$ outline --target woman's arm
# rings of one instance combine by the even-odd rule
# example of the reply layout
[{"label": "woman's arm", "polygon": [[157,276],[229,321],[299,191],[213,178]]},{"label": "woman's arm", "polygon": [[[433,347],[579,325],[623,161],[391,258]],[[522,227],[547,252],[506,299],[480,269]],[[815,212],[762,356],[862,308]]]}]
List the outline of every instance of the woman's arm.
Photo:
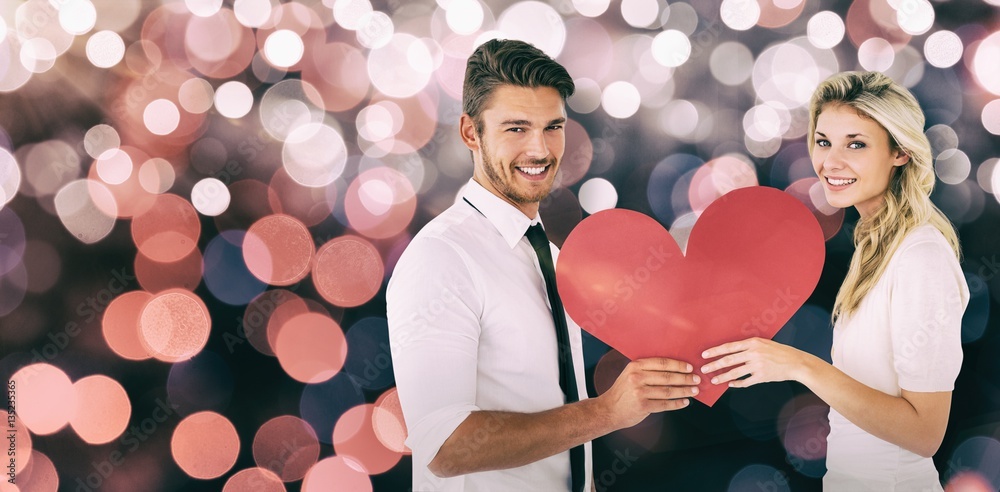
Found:
[{"label": "woman's arm", "polygon": [[941,444],[946,428],[950,411],[951,392],[913,392],[903,389],[899,398],[871,388],[856,380],[819,358],[794,348],[767,339],[751,338],[714,347],[704,352],[703,357],[707,359],[722,357],[702,367],[702,373],[707,374],[726,368],[730,370],[711,378],[714,384],[729,383],[730,387],[741,388],[764,382],[792,380],[802,383],[839,413],[866,432],[924,457],[933,456]]}]

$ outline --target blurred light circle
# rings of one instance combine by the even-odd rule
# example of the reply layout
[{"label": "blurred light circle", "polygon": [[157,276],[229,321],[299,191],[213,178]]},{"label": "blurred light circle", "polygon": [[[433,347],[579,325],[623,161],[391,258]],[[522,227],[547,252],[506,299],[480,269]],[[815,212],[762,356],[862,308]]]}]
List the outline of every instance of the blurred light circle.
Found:
[{"label": "blurred light circle", "polygon": [[176,176],[173,166],[167,160],[160,158],[152,158],[143,163],[140,167],[138,176],[140,184],[146,192],[156,194],[161,194],[166,192],[173,186]]},{"label": "blurred light circle", "polygon": [[935,158],[939,156],[946,151],[956,149],[959,144],[959,138],[957,133],[951,126],[944,124],[936,124],[927,129],[925,133],[931,146],[932,152]]},{"label": "blurred light circle", "polygon": [[270,34],[267,38],[264,45],[264,54],[268,61],[276,67],[285,68],[290,67],[300,61],[304,52],[304,44],[302,39],[296,32],[286,29],[281,29]]},{"label": "blurred light circle", "polygon": [[313,239],[305,225],[299,220],[287,215],[277,214],[265,217],[257,221],[248,229],[243,242],[243,257],[251,273],[260,280],[271,285],[285,286],[293,284],[301,280],[308,274],[315,252]]},{"label": "blurred light circle", "polygon": [[972,71],[983,88],[995,95],[1000,95],[1000,64],[995,62],[1000,59],[1000,30],[992,34],[980,42],[973,56]]},{"label": "blurred light circle", "polygon": [[405,425],[397,390],[394,386],[378,397],[373,408],[372,420],[375,436],[384,447],[399,453],[410,454],[411,450],[404,444],[408,433]]},{"label": "blurred light circle", "polygon": [[[26,460],[17,460],[28,464],[14,480],[20,485],[12,485],[14,491],[30,492],[39,491],[49,492],[60,490],[60,484],[59,473],[50,458],[36,449],[32,449]],[[0,490],[7,492],[12,489],[7,488],[8,482],[0,482]]]},{"label": "blurred light circle", "polygon": [[604,90],[602,96],[602,106],[607,114],[613,117],[622,119],[630,117],[636,113],[641,103],[641,97],[638,91],[634,85],[626,81],[616,81],[608,85]]},{"label": "blurred light circle", "polygon": [[967,472],[975,472],[979,474],[991,484],[991,490],[996,490],[1000,485],[1000,468],[996,467],[997,460],[1000,459],[1000,442],[996,439],[986,436],[974,436],[965,440],[953,450],[949,463],[961,463],[963,469]]},{"label": "blurred light circle", "polygon": [[283,167],[291,178],[301,185],[309,187],[323,187],[335,181],[343,172],[347,159],[347,149],[342,137],[336,129],[321,123],[309,123],[300,125],[290,132],[282,148],[282,157]]},{"label": "blurred light circle", "polygon": [[234,0],[233,9],[236,18],[242,25],[252,28],[256,28],[264,26],[271,17],[275,0]]},{"label": "blurred light circle", "polygon": [[125,152],[118,149],[110,149],[102,154],[95,163],[98,175],[105,183],[115,185],[123,183],[131,176],[133,169],[133,163],[129,155]]},{"label": "blurred light circle", "polygon": [[802,202],[813,213],[820,225],[826,240],[830,240],[840,229],[843,223],[845,213],[844,209],[834,207],[828,203],[823,190],[823,184],[814,176],[797,180],[788,186],[785,191]]},{"label": "blurred light circle", "polygon": [[[294,181],[283,167],[275,171],[269,184],[269,190],[274,192],[269,195],[270,204],[273,210],[293,216],[307,226],[317,225],[328,218],[332,210],[332,205],[327,199],[328,190],[324,188],[306,187]],[[328,192],[332,195],[336,195],[336,188],[331,188]]]},{"label": "blurred light circle", "polygon": [[[74,179],[79,178],[81,174],[81,157],[74,148],[62,140],[48,140],[29,146],[22,146],[18,151],[23,152],[27,150],[26,155],[22,154],[23,174],[23,183],[28,185],[21,188],[21,193],[42,197],[54,195],[60,188]],[[88,144],[85,137],[84,148]],[[5,160],[0,156],[0,161]]]},{"label": "blurred light circle", "polygon": [[83,144],[86,151],[90,156],[96,159],[106,152],[107,150],[120,148],[121,140],[117,131],[111,126],[104,124],[99,124],[90,128],[85,134]]},{"label": "blurred light circle", "polygon": [[991,181],[993,178],[995,169],[1000,163],[1000,158],[992,158],[984,161],[977,167],[977,182],[986,193],[993,193],[996,189]]},{"label": "blurred light circle", "polygon": [[998,488],[993,485],[982,474],[975,471],[962,470],[954,474],[947,482],[944,487],[944,492],[993,492]]},{"label": "blurred light circle", "polygon": [[363,26],[362,22],[365,17],[373,12],[372,4],[367,0],[334,0],[332,9],[335,21],[343,28],[349,30],[357,30]]},{"label": "blurred light circle", "polygon": [[586,181],[581,187],[579,193],[579,199],[581,207],[589,214],[593,214],[600,211],[614,208],[617,204],[618,198],[618,194],[613,184],[602,178],[593,178]]},{"label": "blurred light circle", "polygon": [[201,17],[209,17],[218,13],[222,6],[223,0],[184,0],[185,5],[190,12],[195,15]]},{"label": "blurred light circle", "polygon": [[660,112],[659,125],[660,129],[669,135],[677,137],[687,137],[695,131],[699,122],[699,114],[697,108],[690,102],[686,100],[675,100],[667,104]]},{"label": "blurred light circle", "polygon": [[140,252],[136,254],[134,265],[137,280],[142,288],[152,293],[157,293],[172,288],[181,288],[193,292],[201,282],[203,275],[203,259],[200,251],[196,247],[186,256],[178,260],[170,262],[158,262],[149,258]]},{"label": "blurred light circle", "polygon": [[347,235],[333,239],[320,247],[316,255],[312,278],[317,291],[324,299],[332,304],[343,307],[355,307],[363,304],[375,296],[380,289],[384,274],[384,264],[378,252],[372,244],[359,237]]},{"label": "blurred light circle", "polygon": [[920,35],[926,33],[933,25],[935,18],[935,14],[933,6],[926,0],[906,0],[899,2],[896,12],[896,21],[900,28],[905,32],[912,35]]},{"label": "blurred light circle", "polygon": [[348,374],[340,372],[332,378],[321,383],[305,385],[300,398],[300,416],[311,425],[320,441],[327,444],[331,444],[334,425],[338,418],[347,410],[357,405],[365,403],[365,397],[361,388],[356,385]]},{"label": "blurred light circle", "polygon": [[71,381],[64,371],[52,365],[44,363],[36,363],[22,368],[15,372],[11,378],[17,389],[16,402],[17,418],[35,435],[46,435],[54,433],[66,426],[77,410],[77,393]]},{"label": "blurred light circle", "polygon": [[828,407],[821,405],[807,405],[795,410],[795,399],[786,404],[783,412],[795,411],[782,432],[782,443],[789,455],[805,460],[818,460],[824,458],[827,452],[827,445],[826,438],[829,432],[829,425],[827,421]]},{"label": "blurred light circle", "polygon": [[274,347],[274,351],[281,366],[288,375],[297,381],[313,384],[327,381],[341,370],[348,353],[348,348],[344,334],[339,325],[329,317],[318,313],[308,312],[297,316],[285,322],[281,328]]},{"label": "blurred light circle", "polygon": [[181,84],[178,94],[178,101],[182,107],[188,112],[194,114],[201,114],[206,112],[212,107],[214,99],[214,90],[209,82],[204,79],[195,77],[188,80]]},{"label": "blurred light circle", "polygon": [[155,135],[167,135],[176,130],[180,121],[180,113],[176,106],[172,101],[165,99],[158,99],[149,103],[146,107],[143,114],[143,120],[148,130]]},{"label": "blurred light circle", "polygon": [[242,247],[245,232],[241,230],[226,230],[211,240],[205,249],[203,258],[204,268],[204,281],[210,292],[219,300],[231,305],[246,305],[266,289],[266,284],[258,280],[248,269],[243,258]]},{"label": "blurred light circle", "polygon": [[15,158],[7,149],[0,147],[0,209],[15,197],[20,186],[22,177],[20,168]]},{"label": "blurred light circle", "polygon": [[747,137],[760,142],[768,141],[772,139],[781,137],[789,128],[791,120],[791,116],[786,109],[777,104],[761,104],[751,108],[745,115],[743,121],[743,127]]},{"label": "blurred light circle", "polygon": [[229,207],[231,198],[229,191],[225,184],[221,181],[215,178],[203,178],[194,185],[191,192],[191,201],[196,210],[202,214],[208,216],[216,216],[224,212]]},{"label": "blurred light circle", "polygon": [[206,480],[222,476],[232,468],[239,454],[240,444],[236,429],[229,419],[215,412],[207,411],[193,414],[183,419],[174,430],[170,442],[171,455],[179,467],[188,475],[194,478]]},{"label": "blurred light circle", "polygon": [[21,64],[32,73],[43,73],[52,68],[58,55],[55,48],[49,40],[40,37],[26,40],[21,46],[20,55]]},{"label": "blurred light circle", "polygon": [[363,108],[357,115],[356,122],[358,133],[364,139],[375,142],[392,137],[398,133],[403,125],[404,116],[398,105],[390,101],[381,101]]},{"label": "blurred light circle", "polygon": [[658,20],[659,6],[657,0],[622,0],[621,5],[621,12],[622,16],[627,23],[633,27],[640,28],[648,27]]},{"label": "blurred light circle", "polygon": [[250,90],[244,83],[237,81],[230,81],[221,85],[216,91],[214,98],[215,105],[220,114],[226,117],[236,119],[240,118],[249,113],[252,108],[254,100],[253,96]]},{"label": "blurred light circle", "polygon": [[845,25],[843,19],[836,13],[829,11],[821,11],[812,16],[808,22],[807,27],[807,36],[810,43],[817,48],[822,49],[829,49],[839,44],[843,39],[845,32]]},{"label": "blurred light circle", "polygon": [[244,492],[248,491],[259,492],[286,492],[286,488],[280,478],[271,471],[258,467],[241,470],[230,477],[223,486],[222,492]]},{"label": "blurred light circle", "polygon": [[366,473],[374,475],[386,472],[396,465],[402,457],[402,453],[388,448],[380,442],[375,432],[373,422],[373,404],[364,404],[349,409],[338,419],[333,432],[333,444],[336,455],[352,459],[362,466]]},{"label": "blurred light circle", "polygon": [[[313,85],[308,82],[296,79],[290,79],[281,81],[267,89],[259,104],[259,110],[260,118],[265,130],[273,137],[278,140],[284,142],[288,140],[290,135],[304,125],[312,124],[317,125],[323,123],[325,114],[316,104],[322,104],[323,99]],[[319,129],[314,126],[306,129]],[[300,134],[303,139],[307,134]]]},{"label": "blurred light circle", "polygon": [[22,263],[27,247],[26,235],[23,223],[19,216],[10,208],[0,208],[0,276],[5,275]]},{"label": "blurred light circle", "polygon": [[502,12],[497,21],[497,30],[501,32],[505,38],[522,40],[531,44],[553,58],[557,58],[563,49],[566,38],[566,27],[563,19],[555,9],[548,4],[538,1],[521,1],[513,4]]},{"label": "blurred light circle", "polygon": [[114,353],[123,358],[130,360],[142,360],[149,359],[151,355],[141,342],[139,332],[139,322],[143,307],[152,296],[149,292],[138,290],[124,293],[116,297],[108,304],[102,319],[102,332],[105,342]]},{"label": "blurred light circle", "polygon": [[710,69],[715,79],[726,85],[733,86],[741,84],[751,77],[753,69],[753,54],[747,46],[741,43],[728,41],[720,44],[713,49],[710,58]]},{"label": "blurred light circle", "polygon": [[412,220],[416,206],[416,195],[411,182],[400,172],[388,167],[377,167],[363,172],[349,186],[344,201],[344,213],[353,228],[367,237],[382,239],[394,236],[405,230]]},{"label": "blurred light circle", "polygon": [[691,54],[691,43],[687,36],[682,32],[675,30],[665,30],[656,35],[652,42],[651,51],[654,59],[663,66],[670,67],[676,67],[681,65],[687,61]]},{"label": "blurred light circle", "polygon": [[195,209],[187,200],[172,194],[156,195],[154,206],[145,212],[133,218],[131,226],[132,237],[138,249],[151,259],[162,262],[176,261],[188,255],[196,246],[201,233],[201,225]]},{"label": "blurred light circle", "polygon": [[74,383],[77,405],[76,410],[70,420],[71,426],[84,442],[91,444],[102,444],[110,442],[123,433],[131,417],[131,404],[124,388],[115,380],[103,375],[94,375],[80,379]]},{"label": "blurred light circle", "polygon": [[815,48],[804,38],[796,38],[787,42],[775,44],[763,51],[754,63],[753,74],[753,84],[760,100],[784,105],[789,110],[807,105],[814,90],[821,81],[836,71],[836,58],[830,50],[820,50]]},{"label": "blurred light circle", "polygon": [[23,64],[10,61],[19,59],[23,43],[16,32],[8,30],[6,38],[0,38],[0,59],[9,60],[3,64],[3,70],[0,70],[0,92],[10,92],[18,89],[28,82],[32,75],[32,72],[25,68]]},{"label": "blurred light circle", "polygon": [[574,95],[567,99],[567,103],[573,111],[582,114],[588,114],[600,107],[602,92],[600,86],[596,81],[586,78],[574,79],[575,87]]},{"label": "blurred light circle", "polygon": [[761,10],[757,0],[723,0],[720,7],[721,18],[724,24],[736,31],[744,31],[749,29],[756,25],[761,15]]},{"label": "blurred light circle", "polygon": [[[981,118],[984,128],[990,133],[996,135],[1000,135],[1000,99],[995,99],[985,104],[981,114]],[[0,172],[0,177],[2,177],[2,172]]]},{"label": "blurred light circle", "polygon": [[343,368],[357,385],[363,388],[376,391],[393,385],[394,377],[389,346],[388,324],[386,319],[381,317],[367,317],[358,321],[347,330],[346,336],[347,344],[350,349]]},{"label": "blurred light circle", "polygon": [[395,27],[391,18],[386,13],[379,11],[373,11],[363,16],[360,22],[360,25],[356,32],[356,37],[360,45],[366,48],[373,49],[381,48],[390,42],[394,34]]},{"label": "blurred light circle", "polygon": [[473,34],[481,28],[484,18],[484,12],[482,4],[477,0],[453,0],[448,3],[446,10],[446,21],[449,28],[457,34],[464,35]]},{"label": "blurred light circle", "polygon": [[54,203],[57,214],[69,233],[85,244],[92,244],[98,242],[109,234],[114,226],[117,216],[117,206],[113,195],[104,184],[92,180],[83,179],[70,182],[61,188],[55,195]]},{"label": "blurred light circle", "polygon": [[693,211],[699,215],[713,202],[727,193],[735,189],[754,186],[758,185],[756,170],[743,155],[723,155],[704,164],[691,176],[691,181],[688,188],[688,200]]},{"label": "blurred light circle", "polygon": [[172,363],[187,360],[198,354],[206,346],[211,328],[211,320],[206,305],[198,296],[185,289],[169,289],[155,295],[146,302],[139,317],[139,328],[140,340],[152,356],[159,360]]},{"label": "blurred light circle", "polygon": [[940,68],[945,68],[953,66],[962,58],[964,47],[962,42],[958,35],[951,31],[944,30],[933,33],[929,36],[924,44],[923,52],[926,59],[933,66]]},{"label": "blurred light circle", "polygon": [[964,181],[968,178],[971,171],[971,162],[968,156],[963,151],[956,149],[948,149],[943,152],[935,159],[934,164],[935,171],[939,179],[946,184],[956,185]]},{"label": "blurred light circle", "polygon": [[383,46],[372,50],[368,57],[367,70],[372,83],[379,91],[388,96],[398,98],[412,97],[426,87],[434,70],[432,57],[430,51],[425,43],[411,34],[397,33]]},{"label": "blurred light circle", "polygon": [[302,479],[310,468],[317,462],[320,452],[320,445],[315,432],[308,422],[292,415],[283,415],[270,419],[262,425],[255,434],[252,446],[253,456],[257,466],[274,474],[282,481],[290,482]]},{"label": "blurred light circle", "polygon": [[586,17],[598,17],[608,10],[610,4],[610,0],[573,0],[573,5],[577,12]]},{"label": "blurred light circle", "polygon": [[789,486],[789,479],[786,474],[770,466],[761,464],[752,464],[744,467],[735,474],[730,481],[726,492],[740,492],[748,490],[763,490],[775,492],[788,492],[791,490]]},{"label": "blurred light circle", "polygon": [[104,30],[93,34],[88,40],[86,46],[86,52],[88,60],[96,67],[101,68],[109,68],[114,66],[120,62],[123,58],[125,53],[125,45],[121,37],[115,31]]},{"label": "blurred light circle", "polygon": [[74,35],[80,35],[85,34],[94,28],[97,18],[97,12],[93,4],[88,0],[67,0],[59,9],[59,22],[62,28],[67,32]]},{"label": "blurred light circle", "polygon": [[333,456],[317,462],[305,476],[302,485],[302,492],[327,492],[338,490],[357,492],[372,492],[373,488],[369,475],[365,472],[363,467],[351,458],[338,456]]}]

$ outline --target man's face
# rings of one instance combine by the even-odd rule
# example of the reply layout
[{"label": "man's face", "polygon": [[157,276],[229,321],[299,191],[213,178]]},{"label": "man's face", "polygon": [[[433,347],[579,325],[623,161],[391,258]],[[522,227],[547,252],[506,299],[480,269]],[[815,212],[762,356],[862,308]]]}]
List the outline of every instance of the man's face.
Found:
[{"label": "man's face", "polygon": [[505,85],[497,88],[490,97],[487,107],[481,114],[482,132],[478,133],[470,116],[462,115],[461,128],[463,140],[473,153],[475,168],[473,178],[488,190],[516,207],[532,219],[536,215],[539,203],[550,191],[564,151],[566,114],[564,102],[556,89],[549,87],[531,88]]}]

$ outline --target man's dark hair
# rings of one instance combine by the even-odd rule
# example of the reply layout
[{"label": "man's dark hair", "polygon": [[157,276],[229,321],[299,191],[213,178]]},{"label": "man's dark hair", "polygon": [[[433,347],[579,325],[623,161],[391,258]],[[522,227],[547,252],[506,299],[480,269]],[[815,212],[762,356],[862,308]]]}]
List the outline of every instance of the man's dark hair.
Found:
[{"label": "man's dark hair", "polygon": [[469,115],[475,123],[477,133],[482,134],[482,121],[480,116],[495,89],[500,86],[505,85],[534,88],[541,87],[551,87],[557,90],[564,101],[573,94],[576,85],[564,67],[537,48],[523,41],[494,39],[484,43],[477,48],[468,60],[463,87],[463,112]]}]

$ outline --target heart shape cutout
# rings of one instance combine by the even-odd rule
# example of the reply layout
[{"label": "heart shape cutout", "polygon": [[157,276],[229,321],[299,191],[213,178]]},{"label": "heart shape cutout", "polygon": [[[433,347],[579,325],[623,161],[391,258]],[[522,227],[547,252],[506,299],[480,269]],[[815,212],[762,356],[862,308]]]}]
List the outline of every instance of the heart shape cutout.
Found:
[{"label": "heart shape cutout", "polygon": [[[667,357],[689,362],[697,369],[707,362],[700,355],[706,348],[755,336],[771,339],[809,297],[819,281],[825,255],[824,234],[813,214],[799,200],[777,189],[757,186],[733,190],[711,203],[700,216],[690,234],[685,254],[672,237],[656,220],[637,212],[621,209],[601,211],[583,220],[567,238],[558,257],[557,286],[567,312],[582,328],[631,359],[650,357]],[[713,385],[703,376],[696,399],[711,407],[727,389],[727,385]]]}]

